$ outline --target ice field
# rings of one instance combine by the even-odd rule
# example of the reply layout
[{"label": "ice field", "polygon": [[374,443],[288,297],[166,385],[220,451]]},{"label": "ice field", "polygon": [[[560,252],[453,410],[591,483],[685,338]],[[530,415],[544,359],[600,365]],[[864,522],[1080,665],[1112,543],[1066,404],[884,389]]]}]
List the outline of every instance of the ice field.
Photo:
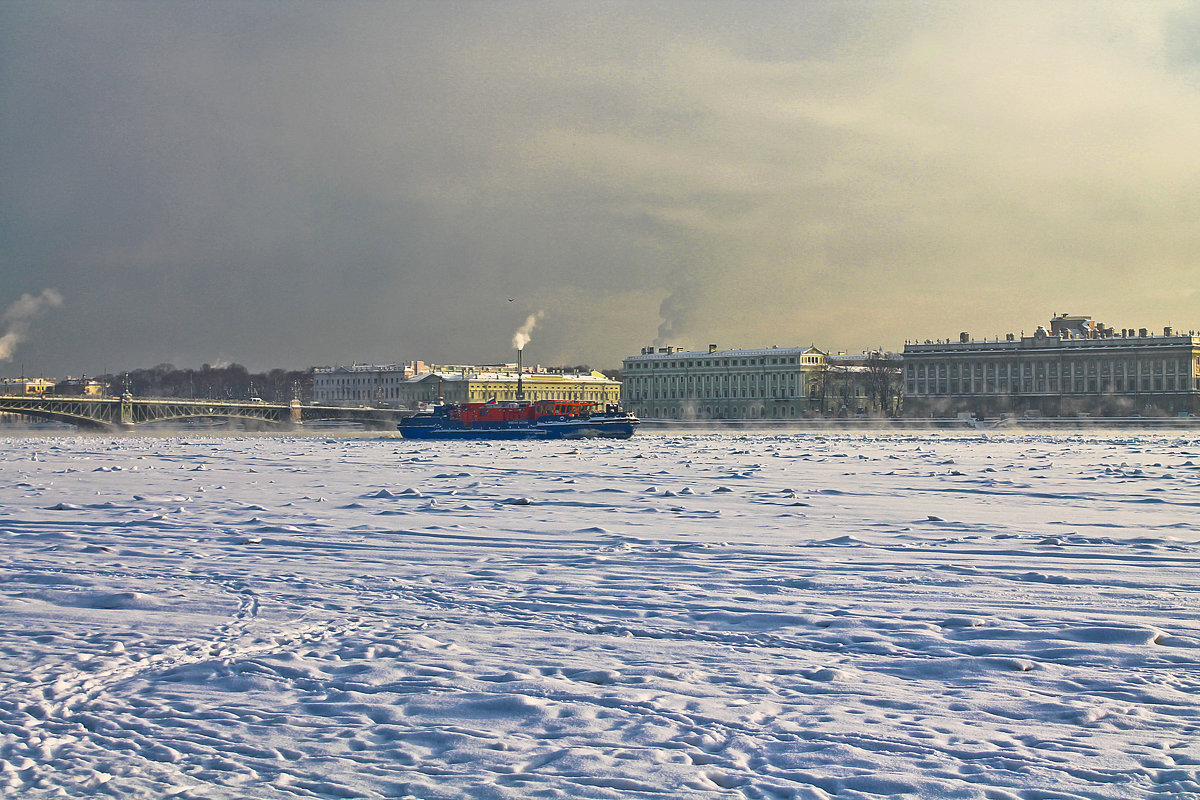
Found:
[{"label": "ice field", "polygon": [[0,796],[8,798],[838,798],[1197,798],[1200,785],[1200,438],[1189,434],[639,435],[628,442],[413,442],[387,437],[0,437]]}]

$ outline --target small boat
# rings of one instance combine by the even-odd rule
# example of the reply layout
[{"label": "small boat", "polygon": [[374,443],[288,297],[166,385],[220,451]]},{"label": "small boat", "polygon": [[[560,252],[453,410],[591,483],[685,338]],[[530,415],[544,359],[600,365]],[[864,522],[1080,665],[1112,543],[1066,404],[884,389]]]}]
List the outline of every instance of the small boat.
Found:
[{"label": "small boat", "polygon": [[641,420],[613,405],[600,406],[589,401],[567,400],[546,400],[498,402],[494,401],[459,404],[438,404],[422,410],[400,422],[397,427],[405,439],[550,439],[597,438],[630,438]]}]

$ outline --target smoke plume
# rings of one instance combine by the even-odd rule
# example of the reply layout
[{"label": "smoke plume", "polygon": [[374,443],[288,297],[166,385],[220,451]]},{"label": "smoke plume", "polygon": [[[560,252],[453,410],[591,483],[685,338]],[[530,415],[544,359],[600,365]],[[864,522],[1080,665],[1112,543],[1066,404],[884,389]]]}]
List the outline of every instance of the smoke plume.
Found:
[{"label": "smoke plume", "polygon": [[521,350],[528,344],[531,338],[531,334],[537,323],[542,315],[541,311],[528,316],[525,322],[517,331],[514,335],[512,341],[514,349]]},{"label": "smoke plume", "polygon": [[701,302],[700,291],[694,283],[681,283],[661,303],[659,313],[663,320],[659,327],[657,336],[654,343],[656,347],[683,344],[677,339],[687,331],[691,320]]},{"label": "smoke plume", "polygon": [[17,346],[27,338],[31,323],[48,308],[61,306],[62,302],[62,295],[55,289],[47,288],[36,296],[26,293],[8,307],[0,317],[0,323],[5,324],[5,332],[0,338],[0,361],[10,360]]}]

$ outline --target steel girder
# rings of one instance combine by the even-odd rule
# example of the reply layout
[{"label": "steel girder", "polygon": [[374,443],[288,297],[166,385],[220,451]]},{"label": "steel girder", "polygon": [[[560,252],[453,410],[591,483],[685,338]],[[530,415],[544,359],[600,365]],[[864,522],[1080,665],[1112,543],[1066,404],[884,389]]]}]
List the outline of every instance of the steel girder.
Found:
[{"label": "steel girder", "polygon": [[299,406],[299,420],[293,420],[293,406],[279,404],[183,399],[137,399],[129,397],[112,398],[0,395],[0,413],[8,412],[92,427],[131,427],[147,423],[176,420],[225,418],[251,420],[274,425],[286,425],[292,422],[331,420],[353,421],[379,427],[388,425],[411,413],[385,409],[309,406]]}]

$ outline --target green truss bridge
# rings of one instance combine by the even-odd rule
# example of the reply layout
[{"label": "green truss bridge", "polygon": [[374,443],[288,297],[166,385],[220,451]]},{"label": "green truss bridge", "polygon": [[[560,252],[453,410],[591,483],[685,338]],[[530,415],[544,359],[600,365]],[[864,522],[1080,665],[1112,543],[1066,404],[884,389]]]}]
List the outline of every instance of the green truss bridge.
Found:
[{"label": "green truss bridge", "polygon": [[198,399],[137,399],[127,393],[119,398],[99,398],[91,397],[0,395],[0,412],[68,423],[87,428],[130,430],[142,425],[175,421],[220,420],[240,421],[249,427],[276,428],[294,428],[308,422],[356,422],[370,428],[393,429],[397,421],[413,413],[403,410],[315,405],[303,405],[297,399],[286,405],[257,402],[227,402]]}]

